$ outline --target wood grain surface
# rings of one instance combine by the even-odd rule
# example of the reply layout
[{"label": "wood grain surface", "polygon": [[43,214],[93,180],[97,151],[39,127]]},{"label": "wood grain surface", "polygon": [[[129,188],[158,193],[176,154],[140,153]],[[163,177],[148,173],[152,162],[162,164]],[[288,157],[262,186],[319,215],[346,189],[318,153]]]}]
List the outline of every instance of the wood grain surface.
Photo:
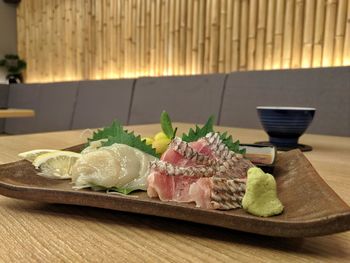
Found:
[{"label": "wood grain surface", "polygon": [[7,109],[0,109],[0,118],[11,118],[28,117],[34,117],[35,115],[35,111],[30,109],[18,109],[11,108]]},{"label": "wood grain surface", "polygon": [[341,66],[350,66],[350,0],[181,0],[82,0],[78,1],[66,0],[22,0],[17,8],[17,42],[18,54],[27,61],[27,68],[24,76],[27,83],[67,81],[72,80],[130,78],[149,76],[188,75],[215,73],[229,73],[235,71]]},{"label": "wood grain surface", "polygon": [[[0,196],[0,262],[143,262],[253,262],[348,262],[350,258],[350,232],[320,237],[297,239],[274,238],[175,220],[95,208],[48,204],[37,202],[17,200]],[[319,173],[346,203],[350,205],[350,167],[349,160],[350,138],[315,135],[304,135],[301,139],[301,143],[312,145],[315,150],[305,154]],[[64,148],[84,142],[88,132],[70,131],[40,134],[0,137],[0,163],[6,163],[18,160],[17,153],[36,148]],[[265,134],[262,130],[234,129],[228,129],[233,135],[246,144],[267,139]],[[129,127],[145,136],[154,134],[160,129],[159,124]],[[180,132],[190,126],[178,124]]]}]

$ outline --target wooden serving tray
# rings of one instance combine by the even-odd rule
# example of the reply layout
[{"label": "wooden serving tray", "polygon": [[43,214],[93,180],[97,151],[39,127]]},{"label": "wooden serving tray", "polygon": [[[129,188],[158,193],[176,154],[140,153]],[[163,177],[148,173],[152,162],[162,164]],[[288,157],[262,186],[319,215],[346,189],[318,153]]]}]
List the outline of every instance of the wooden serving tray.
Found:
[{"label": "wooden serving tray", "polygon": [[[295,237],[318,236],[350,230],[350,207],[325,183],[302,153],[298,149],[284,153],[278,154],[274,174],[278,187],[278,195],[285,207],[283,214],[274,217],[266,218],[255,217],[240,209],[227,211],[209,210],[197,208],[192,204],[183,204],[171,202],[162,202],[157,199],[150,199],[145,192],[137,192],[129,196],[115,195],[87,190],[73,190],[69,180],[58,180],[48,179],[38,176],[33,166],[25,160],[7,164],[0,166],[0,194],[10,197],[21,199],[43,202],[89,206],[178,219],[188,221],[265,235],[285,237]],[[79,150],[79,146],[70,149]]]}]

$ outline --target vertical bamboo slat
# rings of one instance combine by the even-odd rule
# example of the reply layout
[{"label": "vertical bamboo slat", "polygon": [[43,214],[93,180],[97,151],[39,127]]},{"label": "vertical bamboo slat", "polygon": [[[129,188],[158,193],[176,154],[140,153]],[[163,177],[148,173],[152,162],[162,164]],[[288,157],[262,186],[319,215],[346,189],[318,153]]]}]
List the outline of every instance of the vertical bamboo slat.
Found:
[{"label": "vertical bamboo slat", "polygon": [[156,0],[151,0],[151,4],[150,25],[150,63],[149,68],[150,75],[155,75],[156,67],[156,22]]},{"label": "vertical bamboo slat", "polygon": [[193,1],[187,1],[187,8],[186,6],[187,11],[186,30],[186,44],[184,52],[185,53],[186,61],[186,71],[185,69],[186,74],[191,74],[192,70],[192,33],[193,23],[192,23],[194,18],[193,15]]},{"label": "vertical bamboo slat", "polygon": [[199,1],[194,0],[193,3],[193,13],[188,16],[193,16],[192,21],[192,35],[188,37],[192,38],[191,39],[191,54],[188,55],[191,56],[191,65],[189,74],[195,74],[197,69],[198,53],[198,42],[199,22],[198,18],[199,12]]},{"label": "vertical bamboo slat", "polygon": [[121,78],[148,76],[217,73],[236,71],[252,70],[350,65],[350,0],[344,0],[114,0],[103,0],[99,1],[87,0],[22,0],[17,9],[18,54],[27,61],[27,68],[24,75],[27,82],[43,82],[86,79]]},{"label": "vertical bamboo slat", "polygon": [[232,31],[233,11],[233,1],[229,0],[227,2],[227,11],[225,27],[225,41],[224,48],[225,46],[224,58],[225,56],[224,71],[226,72],[230,72],[231,68],[231,49]]},{"label": "vertical bamboo slat", "polygon": [[[304,0],[297,0],[295,4],[294,20],[293,33],[292,55],[291,68],[300,68],[301,64],[302,44],[303,31],[304,7]],[[312,32],[310,35],[313,36]],[[313,2],[313,0],[310,1]]]},{"label": "vertical bamboo slat", "polygon": [[325,18],[325,8],[326,0],[317,0],[316,9],[315,25],[315,29],[313,47],[313,54],[312,59],[313,61],[312,66],[315,67],[320,67],[322,64],[322,59],[323,39],[324,34]]},{"label": "vertical bamboo slat", "polygon": [[[160,62],[162,60],[161,53],[161,9],[161,0],[157,0],[156,3],[156,16],[155,14],[156,21],[155,28],[156,26],[155,32],[156,30],[156,47],[155,45],[156,51],[156,58],[155,60],[156,64],[155,75],[160,75],[162,74]],[[137,46],[138,46],[141,44],[138,42],[136,42]],[[138,12],[138,7],[137,10]]]},{"label": "vertical bamboo slat", "polygon": [[325,26],[324,43],[322,55],[322,66],[330,66],[332,65],[334,46],[335,27],[336,17],[336,8],[337,0],[327,0],[326,9]]},{"label": "vertical bamboo slat", "polygon": [[343,65],[350,65],[350,3],[348,3],[347,10],[346,24],[346,28],[344,42],[343,62]]},{"label": "vertical bamboo slat", "polygon": [[[231,70],[236,72],[239,68],[240,64],[240,56],[244,56],[242,49],[243,48],[245,47],[245,43],[246,42],[240,41],[244,39],[239,37],[241,32],[240,29],[240,25],[241,21],[239,15],[241,11],[240,0],[234,0],[233,13],[232,37],[232,41],[231,62]],[[239,47],[241,44],[241,51],[240,53]]]},{"label": "vertical bamboo slat", "polygon": [[136,31],[137,19],[136,14],[137,0],[132,0],[131,13],[132,13],[131,22],[132,23],[131,26],[132,30],[131,31],[131,40],[130,38],[131,46],[131,76],[133,77],[137,76],[137,72],[135,71],[136,65],[136,49],[137,51],[136,42]]},{"label": "vertical bamboo slat", "polygon": [[173,74],[174,70],[173,71],[174,63],[174,52],[175,42],[174,38],[175,32],[175,8],[176,4],[175,1],[170,1],[169,5],[169,37],[168,35],[169,40],[167,48],[168,52],[168,74],[171,75]]},{"label": "vertical bamboo slat", "polygon": [[258,0],[250,0],[249,3],[249,9],[248,22],[249,20],[248,29],[248,35],[247,62],[247,69],[249,70],[253,70],[254,68],[255,60],[256,46],[257,18],[257,14]]},{"label": "vertical bamboo slat", "polygon": [[206,3],[206,11],[205,18],[206,16],[205,23],[205,35],[204,54],[204,66],[203,73],[209,73],[210,71],[209,59],[210,49],[210,26],[211,8],[212,8],[211,4],[212,0],[207,0]]},{"label": "vertical bamboo slat", "polygon": [[102,24],[102,71],[102,77],[103,79],[108,78],[109,72],[109,68],[110,48],[109,39],[110,35],[108,31],[108,6],[108,0],[103,0],[102,3],[102,16],[101,20]]},{"label": "vertical bamboo slat", "polygon": [[255,69],[257,70],[261,70],[263,69],[264,61],[264,44],[266,28],[266,16],[267,4],[267,0],[259,0],[258,16],[257,29],[257,37],[256,48],[255,65]]},{"label": "vertical bamboo slat", "polygon": [[167,5],[168,1],[164,0],[161,0],[161,7],[160,26],[160,59],[159,63],[160,67],[160,75],[166,75],[166,69],[167,67],[166,58],[165,41],[167,37],[167,26],[168,26],[166,21],[167,15]]},{"label": "vertical bamboo slat", "polygon": [[174,75],[178,75],[179,73],[179,64],[180,56],[179,52],[180,38],[180,0],[173,0],[175,3],[175,8],[174,27],[174,44],[173,48],[174,52],[174,63],[172,66]]},{"label": "vertical bamboo slat", "polygon": [[210,42],[209,61],[210,68],[209,69],[209,73],[214,73],[218,71],[218,61],[217,56],[218,58],[219,38],[219,11],[220,1],[218,0],[212,0],[211,14],[210,23]]},{"label": "vertical bamboo slat", "polygon": [[286,4],[285,15],[284,27],[283,40],[282,68],[286,69],[290,68],[291,60],[292,49],[293,29],[293,24],[294,4],[294,0],[287,0]]},{"label": "vertical bamboo slat", "polygon": [[240,33],[239,54],[240,52],[239,59],[239,70],[246,70],[247,66],[247,44],[248,30],[247,26],[248,22],[248,2],[247,0],[243,0],[241,3],[241,10],[240,29]]},{"label": "vertical bamboo slat", "polygon": [[204,1],[199,1],[199,17],[198,22],[199,26],[198,35],[198,59],[195,63],[197,64],[197,69],[195,73],[199,74],[204,72],[204,51],[205,45],[204,47],[205,41],[205,22],[206,6]]},{"label": "vertical bamboo slat", "polygon": [[275,11],[275,5],[276,1],[274,0],[268,0],[267,17],[267,24],[265,44],[265,52],[264,69],[268,69],[266,70],[272,69],[273,53],[273,43],[274,31]]},{"label": "vertical bamboo slat", "polygon": [[285,1],[283,0],[276,0],[276,14],[275,25],[274,36],[274,40],[273,63],[272,67],[273,69],[277,69],[281,68],[282,52],[283,37],[284,19],[284,11]]},{"label": "vertical bamboo slat", "polygon": [[335,42],[334,53],[334,60],[332,64],[335,66],[341,66],[343,58],[344,38],[346,22],[347,4],[348,0],[338,0],[337,14],[336,19]]},{"label": "vertical bamboo slat", "polygon": [[179,74],[184,75],[186,72],[186,56],[185,58],[186,51],[185,53],[186,47],[186,0],[180,0],[180,29],[179,36],[180,40],[179,51]]},{"label": "vertical bamboo slat", "polygon": [[[305,68],[309,67],[312,63],[313,51],[313,47],[314,29],[315,25],[318,26],[317,22],[320,17],[317,17],[317,15],[321,15],[316,13],[316,24],[314,23],[315,19],[315,0],[310,0],[305,2],[305,20],[303,34],[303,39],[302,60],[302,64],[301,66]],[[315,32],[315,37],[316,35],[316,30]]]},{"label": "vertical bamboo slat", "polygon": [[169,25],[170,27],[169,18],[169,12],[170,8],[169,1],[165,0],[163,0],[164,10],[163,12],[164,14],[162,21],[163,21],[163,29],[164,35],[163,33],[164,38],[162,42],[163,44],[163,48],[164,52],[163,55],[164,63],[163,65],[164,69],[163,73],[164,75],[168,75],[169,73],[169,58],[168,54],[169,38]]},{"label": "vertical bamboo slat", "polygon": [[218,61],[218,72],[220,73],[224,73],[225,71],[225,30],[227,10],[226,2],[228,2],[225,0],[220,0],[219,28],[219,42]]},{"label": "vertical bamboo slat", "polygon": [[151,48],[150,43],[151,43],[150,38],[151,28],[151,0],[146,0],[146,12],[145,19],[146,17],[145,24],[145,43],[144,41],[145,49],[145,65],[144,72],[146,76],[150,76],[150,57],[151,53],[150,48]]}]

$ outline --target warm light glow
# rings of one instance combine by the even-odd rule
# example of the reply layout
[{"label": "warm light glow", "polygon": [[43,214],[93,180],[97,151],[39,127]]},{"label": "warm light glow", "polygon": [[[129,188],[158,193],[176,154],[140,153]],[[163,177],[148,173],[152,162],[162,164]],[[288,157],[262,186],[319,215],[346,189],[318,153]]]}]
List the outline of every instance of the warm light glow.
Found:
[{"label": "warm light glow", "polygon": [[[127,1],[121,0],[99,1],[87,0],[79,1],[50,1],[25,0],[17,7],[18,54],[28,62],[24,80],[29,83],[103,79],[131,78],[159,76],[229,73],[235,71],[260,70],[340,66],[350,65],[350,3],[343,9],[345,1],[334,1],[330,4],[324,5],[325,0],[312,4],[307,1],[300,5],[293,1],[283,4],[284,1],[258,1],[253,5],[250,1],[233,1],[230,6],[228,1],[200,1],[196,0],[178,1]],[[232,8],[231,13],[223,9],[228,6]],[[72,10],[78,10],[79,15],[72,15]]]}]

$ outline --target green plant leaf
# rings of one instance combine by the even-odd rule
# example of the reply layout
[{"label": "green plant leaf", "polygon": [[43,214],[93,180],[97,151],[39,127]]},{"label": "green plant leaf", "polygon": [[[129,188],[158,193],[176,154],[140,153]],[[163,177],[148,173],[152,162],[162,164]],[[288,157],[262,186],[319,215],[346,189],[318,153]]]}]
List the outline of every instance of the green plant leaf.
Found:
[{"label": "green plant leaf", "polygon": [[26,62],[22,60],[18,60],[18,69],[23,70],[21,69],[25,69],[27,64],[26,63]]},{"label": "green plant leaf", "polygon": [[232,151],[236,153],[244,154],[245,153],[245,149],[240,149],[239,144],[240,146],[240,144],[239,140],[233,141],[233,139],[231,135],[229,136],[227,136],[227,132],[224,133],[219,135],[223,143]]},{"label": "green plant leaf", "polygon": [[22,70],[24,70],[26,67],[26,63],[25,61],[20,59],[18,55],[14,54],[8,54],[4,56],[4,59],[0,60],[0,65],[1,67],[5,67],[7,69],[7,73],[9,73],[9,75],[19,75],[20,77]]},{"label": "green plant leaf", "polygon": [[205,125],[201,128],[197,125],[196,124],[195,129],[194,131],[191,127],[190,129],[188,133],[189,134],[183,134],[182,136],[182,140],[188,142],[196,141],[197,140],[207,135],[208,133],[213,132],[214,132],[213,128],[214,122],[214,116],[210,116]]},{"label": "green plant leaf", "polygon": [[171,120],[169,114],[165,111],[164,111],[161,113],[160,122],[162,130],[167,137],[171,139],[174,137],[175,137],[174,129],[173,129]]},{"label": "green plant leaf", "polygon": [[147,145],[145,140],[142,140],[140,135],[136,136],[133,132],[129,132],[123,129],[123,126],[119,122],[115,121],[109,126],[94,132],[92,138],[89,137],[87,146],[91,143],[89,142],[105,139],[103,140],[107,140],[102,143],[102,146],[109,146],[115,143],[124,144],[138,149],[157,158],[161,157],[156,153],[156,150],[149,145]]},{"label": "green plant leaf", "polygon": [[[196,124],[195,129],[194,131],[191,127],[190,129],[188,133],[189,134],[183,134],[182,139],[183,141],[190,142],[196,141],[201,138],[206,136],[209,132],[214,132],[214,116],[210,116],[205,125],[201,128],[197,125]],[[244,154],[245,153],[245,149],[240,150],[239,147],[239,140],[233,141],[232,135],[228,136],[227,137],[227,132],[223,132],[225,133],[219,133],[222,141],[230,150],[236,153]]]}]

